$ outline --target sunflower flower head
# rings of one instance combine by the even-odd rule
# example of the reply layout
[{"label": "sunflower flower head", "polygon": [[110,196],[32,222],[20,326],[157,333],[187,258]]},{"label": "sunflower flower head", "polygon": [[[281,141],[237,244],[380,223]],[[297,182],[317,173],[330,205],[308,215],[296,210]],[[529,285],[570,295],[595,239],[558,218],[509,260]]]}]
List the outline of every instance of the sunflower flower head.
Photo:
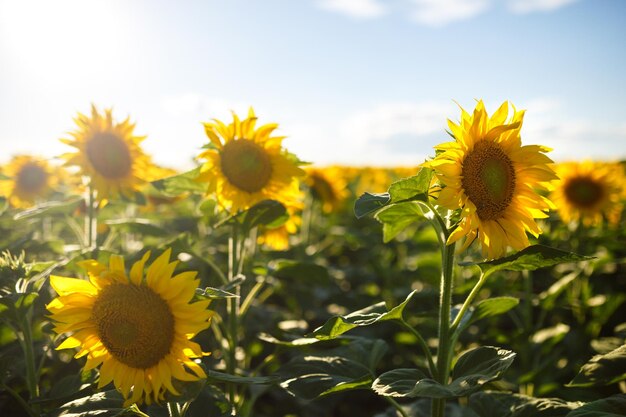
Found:
[{"label": "sunflower flower head", "polygon": [[330,167],[321,168],[313,167],[306,169],[306,182],[314,198],[318,199],[322,204],[322,208],[324,212],[329,213],[338,210],[347,198],[348,187],[340,167]]},{"label": "sunflower flower head", "polygon": [[0,180],[0,195],[7,197],[11,205],[18,208],[26,208],[31,206],[38,200],[47,198],[57,186],[60,174],[60,171],[49,165],[45,159],[27,155],[18,155],[13,157],[9,163],[2,168],[2,173],[9,179]]},{"label": "sunflower flower head", "polygon": [[241,120],[233,112],[233,122],[227,125],[217,119],[203,125],[210,142],[206,150],[198,156],[206,161],[202,166],[198,181],[208,183],[207,194],[215,194],[219,203],[232,212],[246,209],[263,200],[270,199],[282,202],[298,199],[298,177],[304,175],[304,171],[299,167],[300,163],[294,155],[287,152],[282,146],[283,137],[271,136],[278,124],[267,124],[256,128],[257,117],[251,107],[247,119]]},{"label": "sunflower flower head", "polygon": [[78,166],[81,174],[90,178],[90,186],[96,191],[99,199],[115,198],[121,195],[130,196],[136,191],[147,181],[153,179],[154,165],[149,156],[145,154],[140,146],[145,137],[135,136],[134,131],[135,126],[128,118],[121,122],[116,122],[113,118],[111,109],[106,109],[102,114],[92,104],[91,117],[80,113],[74,120],[78,128],[70,133],[71,139],[61,139],[62,142],[76,148],[76,152],[68,153],[61,156],[66,160],[65,166]]},{"label": "sunflower flower head", "polygon": [[626,187],[626,178],[623,166],[618,163],[584,161],[582,162],[569,162],[557,164],[555,169],[560,179],[556,184],[550,196],[554,203],[562,220],[567,223],[574,222],[582,222],[585,226],[600,225],[605,218],[611,226],[618,224],[620,219],[623,207],[624,191]]},{"label": "sunflower flower head", "polygon": [[463,109],[460,123],[448,122],[451,133],[455,140],[435,147],[439,154],[423,165],[433,169],[443,187],[437,197],[437,203],[441,206],[452,210],[461,209],[460,221],[448,238],[448,244],[466,238],[459,250],[465,250],[475,239],[480,242],[483,256],[490,259],[502,257],[509,246],[518,251],[530,245],[526,231],[536,237],[541,233],[535,219],[547,217],[545,211],[553,207],[550,201],[537,192],[550,188],[549,183],[557,177],[549,165],[553,161],[544,154],[551,149],[537,145],[521,145],[520,131],[522,126],[524,111],[517,111],[513,106],[510,114],[509,102],[504,102],[490,118],[481,99],[471,115]]},{"label": "sunflower flower head", "polygon": [[197,333],[209,327],[213,312],[207,309],[210,300],[191,302],[199,282],[194,271],[183,272],[173,275],[178,262],[169,262],[171,251],[168,249],[149,265],[144,275],[144,266],[150,256],[149,251],[126,272],[123,257],[111,255],[108,266],[93,260],[82,261],[79,265],[87,270],[90,280],[50,276],[51,286],[59,295],[46,306],[55,325],[54,331],[59,334],[72,333],[57,349],[79,348],[76,358],[86,356],[85,371],[100,367],[99,389],[112,382],[125,398],[125,406],[135,403],[163,402],[166,394],[179,395],[173,381],[195,381],[206,377],[205,371],[192,359],[205,355],[198,344],[189,340]]}]

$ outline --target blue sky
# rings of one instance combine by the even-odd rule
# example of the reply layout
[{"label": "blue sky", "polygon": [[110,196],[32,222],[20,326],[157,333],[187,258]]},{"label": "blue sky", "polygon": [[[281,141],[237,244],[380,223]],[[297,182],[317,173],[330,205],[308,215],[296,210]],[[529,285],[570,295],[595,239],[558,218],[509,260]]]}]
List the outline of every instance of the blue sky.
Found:
[{"label": "blue sky", "polygon": [[161,164],[181,169],[188,168],[206,140],[200,123],[212,118],[229,119],[231,110],[244,114],[251,104],[262,122],[279,122],[286,146],[301,158],[318,164],[341,163],[355,165],[416,165],[432,154],[432,146],[446,140],[446,119],[459,119],[457,104],[472,109],[476,99],[484,98],[490,112],[506,99],[527,110],[522,136],[524,144],[540,143],[553,147],[552,158],[561,160],[591,157],[611,160],[626,157],[626,2],[622,0],[269,0],[189,1],[137,0],[0,0],[0,162],[5,162],[15,153],[29,153],[53,157],[70,149],[57,140],[75,127],[71,119],[78,111],[87,112],[91,102],[102,108],[112,106],[118,119],[129,116],[137,124],[136,133],[148,136],[143,147]]}]

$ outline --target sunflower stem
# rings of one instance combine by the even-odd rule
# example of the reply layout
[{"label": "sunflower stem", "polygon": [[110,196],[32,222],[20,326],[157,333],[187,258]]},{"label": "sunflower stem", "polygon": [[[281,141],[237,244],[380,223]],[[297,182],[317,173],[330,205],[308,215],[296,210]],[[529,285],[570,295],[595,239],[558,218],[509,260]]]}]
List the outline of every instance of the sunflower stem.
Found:
[{"label": "sunflower stem", "polygon": [[174,402],[167,402],[167,407],[170,417],[182,417],[179,407],[178,403]]},{"label": "sunflower stem", "polygon": [[[228,324],[229,348],[227,366],[228,373],[234,375],[236,368],[236,352],[238,343],[237,336],[238,314],[238,297],[227,298],[227,306],[229,322]],[[231,232],[231,236],[229,239],[229,250],[228,279],[231,283],[236,275],[237,265],[238,229],[237,225],[233,225]],[[229,383],[228,390],[229,400],[234,411],[236,400],[236,387],[234,383]]]},{"label": "sunflower stem", "polygon": [[400,404],[391,397],[385,396],[384,398],[395,408],[398,414],[402,417],[409,417]]},{"label": "sunflower stem", "polygon": [[95,202],[95,191],[90,183],[87,189],[87,217],[85,226],[87,234],[86,240],[88,249],[93,249],[97,238],[96,234],[97,232],[97,223]]},{"label": "sunflower stem", "polygon": [[479,279],[472,289],[455,318],[450,328],[450,333],[456,331],[462,320],[465,314],[471,305],[473,301],[478,294],[490,274],[489,272],[485,273],[481,273]]},{"label": "sunflower stem", "polygon": [[[26,369],[26,379],[31,401],[39,396],[37,369],[35,362],[35,358],[32,333],[32,305],[28,312],[19,321],[19,325],[21,328],[22,338],[19,339],[24,353]],[[37,412],[37,408],[31,408],[31,410]]]},{"label": "sunflower stem", "polygon": [[[437,371],[436,380],[443,385],[447,385],[449,376],[450,361],[452,348],[450,334],[450,320],[452,296],[452,291],[455,243],[447,245],[443,245],[442,250],[442,275],[440,285],[440,302],[439,321],[437,363]],[[433,399],[432,417],[444,417],[445,405],[445,399]]]},{"label": "sunflower stem", "polygon": [[22,397],[14,390],[9,386],[4,384],[0,384],[0,389],[7,391],[22,407],[29,417],[37,417],[38,415]]}]

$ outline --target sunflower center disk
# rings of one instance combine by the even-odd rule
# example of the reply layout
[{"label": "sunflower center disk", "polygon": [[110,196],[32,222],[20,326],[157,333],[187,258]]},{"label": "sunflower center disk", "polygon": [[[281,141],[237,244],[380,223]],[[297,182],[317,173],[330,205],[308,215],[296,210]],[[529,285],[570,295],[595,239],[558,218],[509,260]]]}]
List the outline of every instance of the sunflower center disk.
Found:
[{"label": "sunflower center disk", "polygon": [[97,133],[86,144],[86,153],[90,161],[97,173],[108,179],[119,179],[124,178],[130,174],[132,165],[131,153],[127,143],[116,135],[108,133]]},{"label": "sunflower center disk", "polygon": [[270,158],[266,150],[256,143],[251,140],[245,139],[237,139],[229,142],[224,146],[221,152],[221,170],[231,184],[238,188],[251,193],[259,191],[268,183],[272,173],[272,166]]},{"label": "sunflower center disk", "polygon": [[497,220],[511,203],[515,188],[515,171],[512,161],[498,144],[482,140],[476,143],[473,150],[464,158],[462,169],[462,185],[466,194],[477,209],[477,214],[481,220]]},{"label": "sunflower center disk", "polygon": [[575,178],[569,181],[565,187],[564,191],[568,201],[573,205],[584,209],[592,207],[600,201],[601,201],[604,195],[603,188],[600,184],[589,178],[584,178]]},{"label": "sunflower center disk", "polygon": [[28,164],[23,166],[17,175],[16,181],[17,189],[27,193],[31,193],[35,194],[41,190],[45,186],[47,178],[47,174],[42,167],[36,164]]},{"label": "sunflower center disk", "polygon": [[96,324],[98,334],[102,342],[112,356],[121,362],[133,368],[140,369],[146,369],[155,365],[169,353],[174,339],[174,318],[167,303],[149,287],[123,284],[113,284],[104,288],[93,305],[92,319]]}]

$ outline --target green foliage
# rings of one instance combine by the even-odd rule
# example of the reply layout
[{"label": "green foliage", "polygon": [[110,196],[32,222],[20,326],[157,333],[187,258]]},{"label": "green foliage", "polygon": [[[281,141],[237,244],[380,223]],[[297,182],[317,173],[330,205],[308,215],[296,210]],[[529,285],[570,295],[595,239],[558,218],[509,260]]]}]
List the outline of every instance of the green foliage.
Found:
[{"label": "green foliage", "polygon": [[152,182],[151,185],[157,190],[168,196],[177,196],[186,192],[195,193],[202,193],[206,192],[207,185],[196,180],[200,172],[200,166],[189,171]]},{"label": "green foliage", "polygon": [[555,398],[535,398],[527,396],[515,394],[496,392],[481,392],[473,394],[470,398],[469,405],[476,414],[480,417],[566,417],[570,411],[580,406],[580,403],[574,403]]},{"label": "green foliage", "polygon": [[418,369],[398,369],[387,372],[378,377],[372,387],[377,393],[384,396],[401,397],[453,398],[470,395],[486,383],[496,379],[510,366],[515,356],[513,352],[490,346],[483,346],[465,353],[459,358],[453,370],[451,384],[444,385],[428,377]]},{"label": "green foliage", "polygon": [[582,406],[567,414],[566,417],[621,417],[626,416],[626,394],[619,394],[603,399],[591,402]]},{"label": "green foliage", "polygon": [[53,201],[42,203],[31,208],[21,211],[14,216],[14,220],[21,220],[39,218],[47,217],[57,215],[70,215],[81,203],[83,201],[81,197],[73,197],[63,201]]},{"label": "green foliage", "polygon": [[477,265],[484,273],[491,273],[502,270],[517,271],[533,271],[537,269],[553,266],[561,263],[574,262],[592,259],[591,257],[581,255],[542,245],[534,245],[526,248],[509,256],[490,261],[480,262],[463,262],[458,264],[465,266]]},{"label": "green foliage", "polygon": [[333,339],[352,329],[357,327],[368,326],[378,322],[390,320],[402,320],[402,315],[405,308],[415,293],[415,291],[410,293],[404,301],[400,305],[388,310],[384,302],[379,303],[354,312],[344,316],[337,316],[330,319],[322,326],[316,329],[309,335],[321,340],[328,340]]},{"label": "green foliage", "polygon": [[266,226],[270,228],[278,227],[283,224],[287,220],[289,216],[284,205],[277,201],[273,200],[263,200],[246,210],[238,213],[218,223],[215,227],[237,224],[242,226],[244,230],[248,231],[258,226]]},{"label": "green foliage", "polygon": [[582,387],[591,386],[601,386],[615,383],[626,380],[626,344],[606,354],[595,356],[581,368],[577,376],[571,381],[569,385]]},{"label": "green foliage", "polygon": [[127,407],[123,407],[123,399],[120,393],[114,390],[110,390],[93,394],[89,396],[77,399],[69,402],[61,406],[55,413],[50,416],[54,417],[127,417],[141,415],[135,406]]},{"label": "green foliage", "polygon": [[239,384],[250,385],[248,384],[262,385],[273,384],[279,381],[278,376],[250,377],[234,375],[224,373],[216,371],[208,370],[207,375],[209,381],[218,382],[225,382]]},{"label": "green foliage", "polygon": [[210,287],[206,287],[203,289],[196,289],[196,295],[202,298],[213,299],[219,299],[236,298],[240,296],[229,292],[222,289]]},{"label": "green foliage", "polygon": [[280,385],[291,394],[305,399],[310,400],[333,393],[349,390],[369,388],[374,378],[374,371],[387,349],[386,343],[380,340],[373,340],[355,339],[347,345],[326,351],[324,355],[310,355],[298,356],[281,368],[280,373],[282,381]]},{"label": "green foliage", "polygon": [[507,312],[514,308],[519,304],[520,300],[513,297],[495,297],[482,300],[476,305],[471,314],[468,325],[482,319],[499,315]]},{"label": "green foliage", "polygon": [[[361,218],[376,212],[389,204],[393,204],[411,201],[427,201],[430,184],[433,175],[433,171],[428,168],[421,168],[415,176],[399,180],[391,184],[387,193],[365,193],[358,198],[355,203],[354,211],[357,218]],[[414,214],[407,209],[404,214],[410,217]],[[402,222],[409,221],[405,219],[400,219],[400,212],[395,217]]]},{"label": "green foliage", "polygon": [[418,202],[405,202],[403,203],[394,204],[384,207],[375,214],[375,218],[383,224],[383,241],[386,243],[390,241],[411,224],[417,221],[424,219],[424,209]]},{"label": "green foliage", "polygon": [[366,192],[357,199],[355,203],[354,210],[355,214],[357,218],[362,218],[377,211],[388,204],[390,201],[390,195],[387,193],[370,193]]}]

